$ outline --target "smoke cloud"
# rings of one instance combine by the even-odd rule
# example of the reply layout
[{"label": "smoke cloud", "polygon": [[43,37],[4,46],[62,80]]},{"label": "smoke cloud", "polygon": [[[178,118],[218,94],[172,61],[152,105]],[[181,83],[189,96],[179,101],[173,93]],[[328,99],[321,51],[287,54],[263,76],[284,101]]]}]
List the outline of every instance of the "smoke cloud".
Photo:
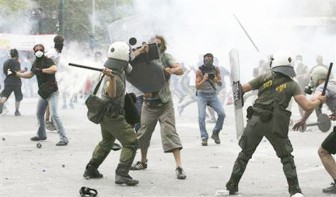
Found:
[{"label": "smoke cloud", "polygon": [[[139,38],[140,43],[149,39],[149,35],[162,34],[168,41],[168,52],[172,53],[179,61],[184,62],[188,65],[195,64],[198,60],[199,55],[211,52],[219,59],[219,63],[229,69],[229,52],[232,48],[236,48],[240,54],[241,78],[248,80],[252,79],[252,69],[257,66],[260,59],[264,59],[269,55],[278,50],[289,50],[296,54],[302,54],[304,63],[311,67],[316,64],[315,59],[317,55],[323,55],[325,65],[336,59],[336,36],[329,33],[321,18],[316,18],[312,16],[320,16],[331,12],[330,1],[322,3],[316,0],[304,1],[300,0],[294,1],[256,0],[252,1],[242,0],[169,0],[156,1],[152,0],[134,0],[134,15],[111,24],[110,29],[110,36],[111,42],[115,39],[127,40],[131,37]],[[260,51],[258,52],[233,16],[236,15]],[[111,27],[118,27],[119,32],[114,32],[114,36],[111,36]]]}]

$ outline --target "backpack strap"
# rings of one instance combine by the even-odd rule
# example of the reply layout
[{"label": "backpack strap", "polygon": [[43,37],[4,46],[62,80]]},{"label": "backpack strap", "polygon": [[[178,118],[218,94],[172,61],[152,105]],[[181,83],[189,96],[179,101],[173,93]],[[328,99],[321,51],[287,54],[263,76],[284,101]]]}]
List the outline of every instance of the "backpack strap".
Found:
[{"label": "backpack strap", "polygon": [[[203,76],[204,76],[206,72],[205,71],[204,65],[200,66],[199,68],[201,71]],[[215,91],[217,90],[215,86],[212,82],[212,81],[208,79],[209,80],[207,80]],[[213,66],[214,69],[217,75],[217,71],[215,66]]]}]

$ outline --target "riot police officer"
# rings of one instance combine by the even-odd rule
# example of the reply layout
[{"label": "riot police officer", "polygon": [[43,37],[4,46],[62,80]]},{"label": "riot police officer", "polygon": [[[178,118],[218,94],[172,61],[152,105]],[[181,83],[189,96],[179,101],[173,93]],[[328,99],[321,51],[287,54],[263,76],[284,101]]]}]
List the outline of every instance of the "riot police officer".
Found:
[{"label": "riot police officer", "polygon": [[125,70],[131,69],[129,63],[131,50],[129,45],[123,42],[116,42],[111,44],[107,53],[108,58],[104,65],[103,73],[105,74],[101,95],[102,99],[108,101],[106,104],[106,112],[103,119],[100,123],[102,138],[101,142],[96,146],[91,159],[87,165],[83,176],[86,178],[102,178],[103,176],[98,170],[98,168],[103,162],[110,152],[116,139],[122,144],[122,149],[120,155],[119,163],[116,170],[115,183],[118,184],[125,184],[129,186],[133,186],[139,183],[139,181],[134,179],[128,174],[136,153],[137,147],[137,142],[136,135],[131,125],[126,122],[123,109],[124,109],[124,102],[126,85],[125,84]]},{"label": "riot police officer", "polygon": [[252,90],[258,90],[258,96],[253,106],[248,108],[248,120],[239,144],[242,149],[237,158],[234,164],[230,179],[227,183],[226,187],[230,194],[235,194],[238,190],[238,184],[245,171],[247,164],[264,136],[266,137],[273,147],[277,155],[281,160],[286,178],[289,186],[288,189],[291,196],[303,196],[299,184],[295,165],[292,153],[293,148],[288,137],[288,128],[290,120],[291,112],[286,110],[291,99],[293,97],[298,104],[306,111],[312,110],[326,100],[325,96],[320,96],[311,101],[307,100],[300,87],[293,79],[295,72],[292,63],[293,58],[290,52],[286,51],[278,51],[271,56],[271,72],[259,76],[247,83],[242,85],[242,90],[244,93]]}]

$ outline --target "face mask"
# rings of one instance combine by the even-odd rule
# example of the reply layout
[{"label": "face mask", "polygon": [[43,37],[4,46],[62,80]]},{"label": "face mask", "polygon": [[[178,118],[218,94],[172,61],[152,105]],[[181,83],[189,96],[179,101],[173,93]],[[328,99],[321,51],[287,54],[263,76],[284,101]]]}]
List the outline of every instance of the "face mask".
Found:
[{"label": "face mask", "polygon": [[211,66],[213,63],[213,61],[208,59],[205,59],[204,61],[204,65]]},{"label": "face mask", "polygon": [[35,51],[35,55],[37,58],[41,58],[42,57],[44,53],[41,51],[37,51],[36,53]]}]

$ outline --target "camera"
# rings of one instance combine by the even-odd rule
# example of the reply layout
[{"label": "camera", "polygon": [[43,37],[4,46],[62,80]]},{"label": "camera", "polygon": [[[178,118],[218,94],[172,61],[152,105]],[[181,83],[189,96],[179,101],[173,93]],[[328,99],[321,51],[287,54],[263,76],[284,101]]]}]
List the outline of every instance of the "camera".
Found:
[{"label": "camera", "polygon": [[304,91],[305,93],[311,95],[313,92],[313,88],[310,86],[305,86]]},{"label": "camera", "polygon": [[[148,46],[148,53],[144,54],[141,54],[129,63],[131,63],[131,65],[144,62],[148,62],[154,60],[156,60],[160,58],[160,55],[158,47],[156,43],[157,42],[152,43],[148,43],[144,42],[141,44],[147,44]],[[129,39],[129,43],[132,47],[133,46],[137,44],[137,39],[133,37]],[[134,48],[131,50],[135,51],[135,50],[140,48],[141,46]]]},{"label": "camera", "polygon": [[213,80],[215,78],[215,74],[213,73],[208,73],[208,78]]}]

